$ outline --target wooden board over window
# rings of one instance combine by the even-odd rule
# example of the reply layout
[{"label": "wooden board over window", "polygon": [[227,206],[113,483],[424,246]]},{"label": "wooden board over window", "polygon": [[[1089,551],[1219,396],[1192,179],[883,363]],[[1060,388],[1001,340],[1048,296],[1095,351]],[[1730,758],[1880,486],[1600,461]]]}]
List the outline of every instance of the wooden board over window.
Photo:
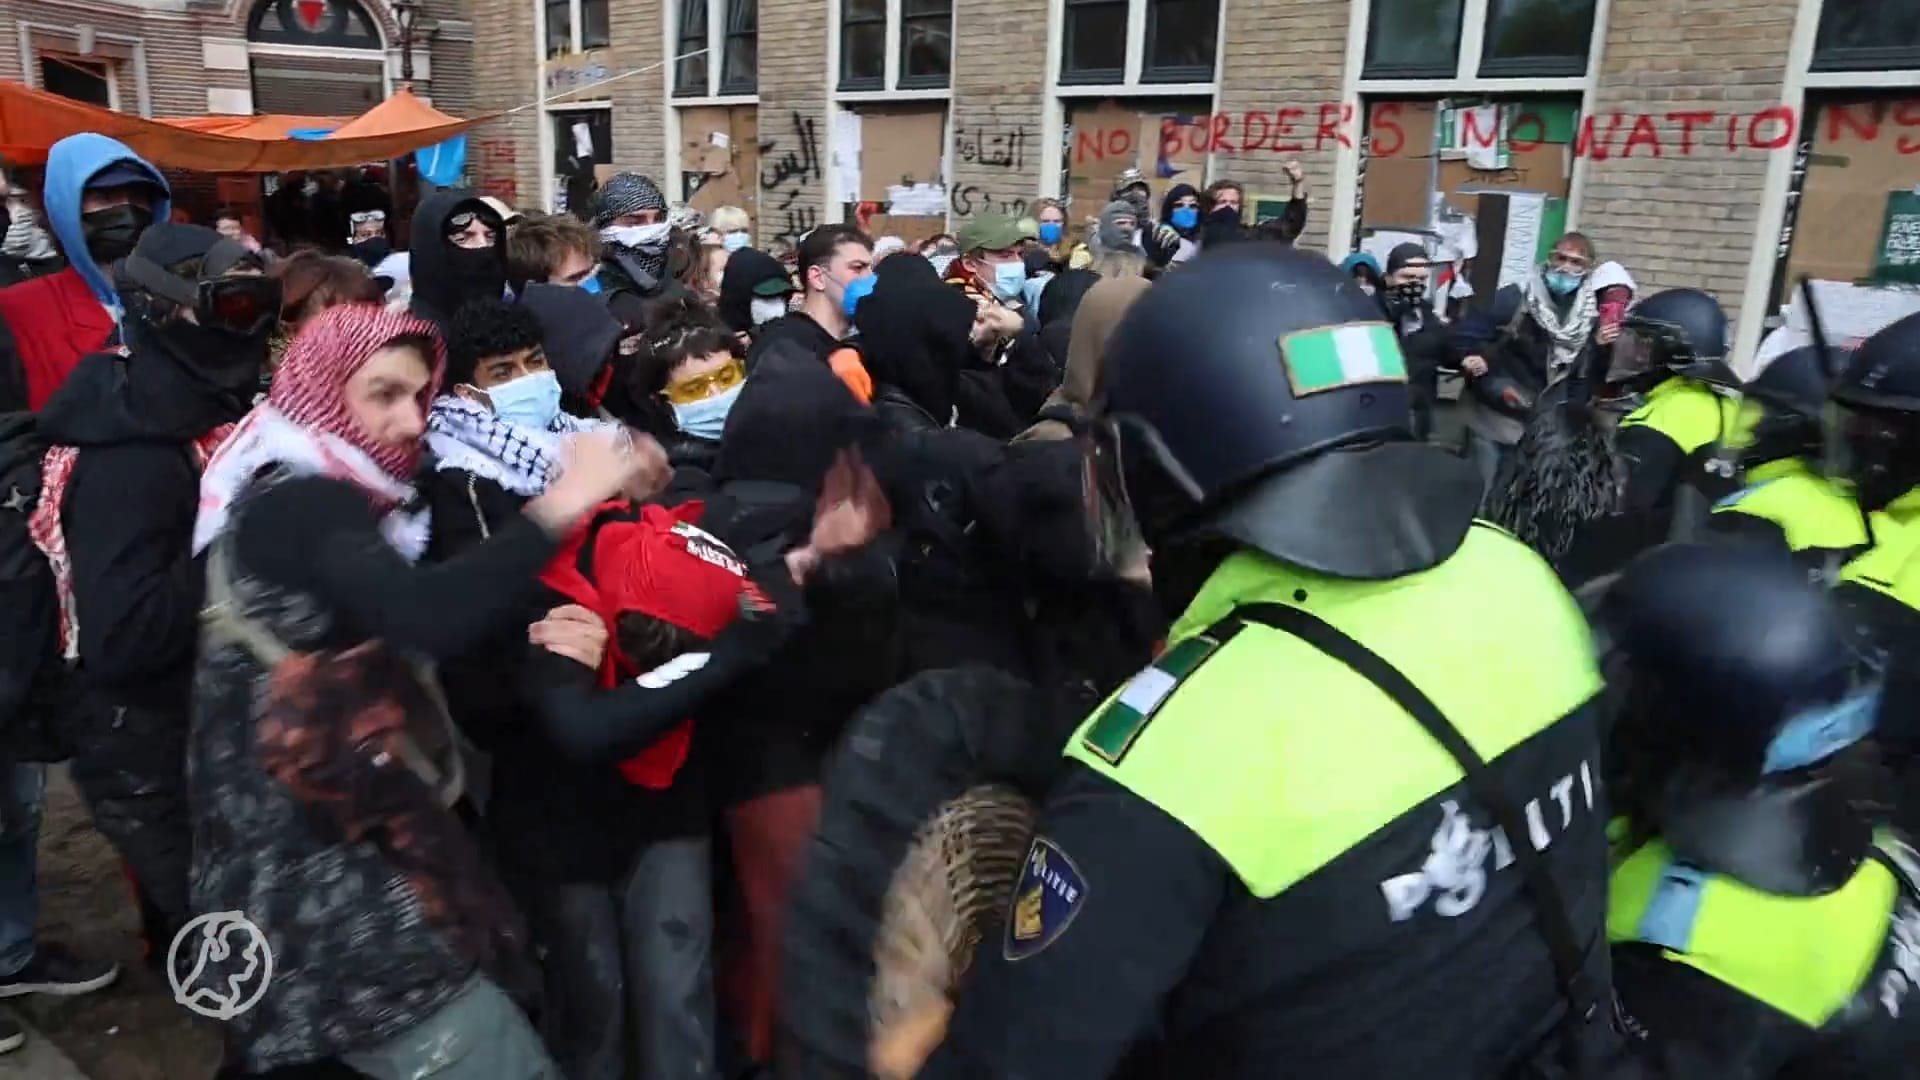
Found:
[{"label": "wooden board over window", "polygon": [[1857,282],[1875,275],[1890,205],[1896,205],[1896,193],[1911,193],[1920,187],[1920,96],[1831,102],[1809,110],[1813,141],[1784,280],[1790,287],[1803,274],[1819,280]]},{"label": "wooden board over window", "polygon": [[1166,191],[1175,184],[1188,183],[1199,189],[1207,182],[1204,172],[1209,133],[1206,123],[1212,104],[1206,99],[1110,99],[1068,105],[1069,138],[1066,155],[1069,222],[1082,223],[1094,220],[1112,198],[1115,180],[1126,168],[1138,169],[1149,184],[1155,214]]},{"label": "wooden board over window", "polygon": [[739,206],[758,221],[759,149],[756,105],[692,107],[681,110],[681,166],[686,200],[689,206],[708,214],[722,206]]},{"label": "wooden board over window", "polygon": [[860,109],[860,200],[886,202],[890,186],[944,182],[947,108],[944,102],[923,106],[898,106]]}]

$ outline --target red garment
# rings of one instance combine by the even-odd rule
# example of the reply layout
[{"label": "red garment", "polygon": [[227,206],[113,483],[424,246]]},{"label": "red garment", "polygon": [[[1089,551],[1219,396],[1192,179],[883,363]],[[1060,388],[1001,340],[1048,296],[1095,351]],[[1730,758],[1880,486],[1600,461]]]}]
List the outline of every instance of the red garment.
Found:
[{"label": "red garment", "polygon": [[[649,504],[634,517],[630,502],[603,503],[586,525],[569,537],[539,577],[544,584],[599,615],[612,637],[598,673],[600,687],[611,690],[623,679],[643,675],[618,647],[617,618],[623,612],[639,612],[711,639],[738,615],[741,593],[749,587],[744,565],[722,542],[692,525],[704,509],[696,500],[670,508]],[[669,787],[688,755],[693,725],[688,720],[618,767],[630,783],[656,790]],[[590,577],[582,568],[582,554],[590,537],[594,540]]]},{"label": "red garment", "polygon": [[771,1063],[778,1024],[779,981],[784,939],[784,914],[820,816],[822,795],[819,785],[803,785],[755,798],[725,811],[735,882],[727,931],[716,940],[723,959],[716,976],[718,998],[734,1023],[745,1031],[751,1060],[760,1063]]},{"label": "red garment", "polygon": [[363,451],[396,481],[411,483],[422,450],[420,440],[404,446],[384,446],[368,437],[347,408],[344,385],[372,356],[397,337],[408,336],[423,338],[432,343],[432,374],[418,397],[423,419],[428,412],[446,365],[446,350],[440,334],[432,324],[404,313],[393,313],[373,304],[348,304],[332,307],[311,320],[291,342],[280,365],[275,369],[267,401],[275,410],[300,427],[333,435]]},{"label": "red garment", "polygon": [[25,379],[29,410],[38,411],[62,384],[83,356],[104,350],[115,329],[114,320],[77,271],[72,268],[0,289],[0,315],[14,337]]}]

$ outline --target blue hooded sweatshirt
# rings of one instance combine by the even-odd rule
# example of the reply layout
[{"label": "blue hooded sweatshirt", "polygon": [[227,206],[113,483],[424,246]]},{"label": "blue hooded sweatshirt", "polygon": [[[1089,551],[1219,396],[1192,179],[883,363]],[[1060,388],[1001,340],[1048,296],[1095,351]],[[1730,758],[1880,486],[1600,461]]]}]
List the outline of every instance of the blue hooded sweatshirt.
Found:
[{"label": "blue hooded sweatshirt", "polygon": [[170,189],[162,173],[120,141],[96,133],[80,133],[59,140],[50,149],[44,175],[42,199],[47,221],[71,267],[84,279],[94,296],[117,312],[121,306],[108,268],[99,267],[87,252],[81,220],[82,193],[92,177],[114,164],[124,162],[147,174],[162,195],[152,208],[155,222],[168,222],[171,212]]}]

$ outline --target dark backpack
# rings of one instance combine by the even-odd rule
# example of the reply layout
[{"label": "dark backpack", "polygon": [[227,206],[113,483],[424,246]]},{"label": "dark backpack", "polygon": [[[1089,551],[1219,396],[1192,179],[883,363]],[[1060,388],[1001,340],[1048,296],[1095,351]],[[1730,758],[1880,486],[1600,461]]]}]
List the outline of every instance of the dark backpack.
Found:
[{"label": "dark backpack", "polygon": [[72,697],[71,679],[60,655],[59,636],[60,610],[54,572],[30,533],[29,520],[39,504],[42,491],[42,463],[47,447],[39,435],[32,412],[0,413],[0,610],[7,614],[0,621],[0,752],[20,761],[57,761],[69,756],[62,736]]}]

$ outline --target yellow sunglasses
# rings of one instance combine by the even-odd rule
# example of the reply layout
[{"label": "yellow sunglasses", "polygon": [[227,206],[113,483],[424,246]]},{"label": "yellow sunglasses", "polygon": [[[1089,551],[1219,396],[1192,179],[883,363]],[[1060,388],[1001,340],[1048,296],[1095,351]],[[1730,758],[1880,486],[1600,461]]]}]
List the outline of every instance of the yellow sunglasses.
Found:
[{"label": "yellow sunglasses", "polygon": [[723,366],[712,371],[667,385],[661,392],[661,396],[672,404],[692,404],[731,389],[741,383],[745,377],[744,361],[734,358]]}]

